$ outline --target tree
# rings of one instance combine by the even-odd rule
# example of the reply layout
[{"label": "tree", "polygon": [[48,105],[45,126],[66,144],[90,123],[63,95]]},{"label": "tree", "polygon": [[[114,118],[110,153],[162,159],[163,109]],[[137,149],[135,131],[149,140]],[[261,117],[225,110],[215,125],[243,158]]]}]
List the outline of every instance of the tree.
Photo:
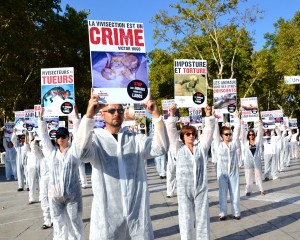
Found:
[{"label": "tree", "polygon": [[[226,0],[222,1],[214,0],[180,0],[179,3],[170,5],[171,8],[177,11],[177,15],[169,16],[168,12],[162,10],[152,18],[152,22],[157,23],[153,33],[158,42],[169,42],[171,48],[178,51],[187,53],[191,58],[212,60],[214,73],[209,70],[209,75],[218,78],[232,78],[237,77],[235,73],[238,55],[251,55],[252,49],[251,39],[248,33],[245,29],[251,24],[255,22],[257,17],[261,12],[254,7],[241,10],[237,7],[241,4],[248,1],[244,0]],[[226,68],[230,71],[225,72]],[[186,45],[190,46],[187,49]]]},{"label": "tree", "polygon": [[[300,116],[300,108],[299,104],[300,98],[300,85],[288,85],[284,84],[284,76],[299,76],[300,74],[300,12],[297,12],[291,21],[286,21],[281,18],[274,24],[275,28],[275,33],[266,33],[265,37],[267,41],[264,49],[258,52],[254,62],[255,66],[255,69],[260,69],[260,74],[263,79],[263,86],[256,86],[256,92],[262,92],[261,98],[268,101],[261,101],[263,104],[267,102],[269,104],[264,109],[282,109],[286,116],[292,117],[293,116]],[[300,118],[298,120],[299,123]]]},{"label": "tree", "polygon": [[30,1],[20,0],[17,5],[15,1],[9,0],[0,3],[0,76],[0,108],[3,112],[4,116],[13,116],[13,111],[29,108],[33,108],[33,105],[40,102],[40,69],[50,67],[65,67],[73,66],[75,69],[75,81],[76,93],[85,101],[78,101],[78,108],[83,110],[81,102],[87,103],[90,89],[89,59],[87,25],[86,20],[88,13],[83,11],[77,12],[72,8],[68,6],[63,14],[60,5],[60,0],[54,0]]}]

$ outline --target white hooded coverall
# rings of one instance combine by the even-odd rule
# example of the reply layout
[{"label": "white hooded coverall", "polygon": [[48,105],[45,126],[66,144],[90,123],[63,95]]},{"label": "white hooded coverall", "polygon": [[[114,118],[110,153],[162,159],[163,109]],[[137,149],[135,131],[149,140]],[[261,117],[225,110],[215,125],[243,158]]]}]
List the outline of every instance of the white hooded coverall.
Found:
[{"label": "white hooded coverall", "polygon": [[18,138],[14,132],[12,135],[11,141],[12,141],[17,153],[16,162],[17,173],[18,179],[18,187],[19,189],[23,189],[24,188],[24,184],[28,189],[27,170],[27,158],[25,153],[24,152],[24,144],[20,144],[18,141]]},{"label": "white hooded coverall", "polygon": [[53,223],[53,239],[83,240],[82,205],[82,198],[78,168],[81,161],[72,155],[72,151],[73,145],[61,152],[57,147],[53,146],[47,132],[47,126],[45,122],[39,120],[38,124],[40,131],[39,137],[40,136],[43,148],[43,152],[49,168],[49,184],[48,188],[50,209]]},{"label": "white hooded coverall", "polygon": [[17,180],[16,162],[16,159],[17,153],[14,147],[9,148],[8,145],[7,141],[5,137],[3,137],[3,144],[5,151],[5,155],[4,159],[5,165],[6,179],[9,180],[10,180],[12,174],[13,175],[15,180]]},{"label": "white hooded coverall", "polygon": [[212,140],[215,124],[215,117],[206,117],[205,121],[206,125],[203,132],[202,141],[194,141],[194,152],[192,153],[186,145],[181,141],[179,141],[179,135],[176,126],[177,117],[169,117],[167,124],[167,128],[170,141],[170,149],[174,149],[176,153],[176,169],[177,191],[178,205],[179,221],[180,235],[183,240],[193,239],[194,227],[194,221],[195,219],[196,233],[196,239],[210,239],[210,233],[209,208],[208,202],[207,175],[207,156]]},{"label": "white hooded coverall", "polygon": [[161,118],[153,119],[155,125],[153,138],[147,137],[143,134],[134,133],[129,132],[127,127],[120,129],[118,136],[118,142],[111,133],[105,129],[100,129],[93,134],[94,119],[88,118],[84,116],[81,121],[75,140],[73,142],[73,149],[74,153],[77,158],[87,162],[91,162],[92,168],[92,186],[94,197],[91,212],[90,235],[90,239],[101,240],[115,239],[115,240],[138,239],[148,240],[149,239],[154,239],[150,216],[149,199],[144,159],[150,159],[167,153],[168,149],[168,140],[164,124]]},{"label": "white hooded coverall", "polygon": [[227,216],[227,196],[229,191],[230,198],[232,210],[232,216],[236,217],[240,216],[240,199],[239,176],[239,160],[237,154],[237,150],[240,146],[239,145],[240,125],[240,121],[237,117],[235,120],[233,136],[232,137],[232,141],[227,145],[222,141],[221,141],[219,129],[217,122],[214,134],[214,144],[217,160],[217,177],[219,188],[219,192],[220,216]]},{"label": "white hooded coverall", "polygon": [[247,140],[247,133],[246,129],[243,128],[241,131],[241,140],[243,152],[242,154],[244,163],[245,173],[245,178],[246,182],[245,191],[247,193],[251,193],[252,191],[254,179],[255,179],[256,184],[261,192],[263,192],[262,181],[262,166],[261,162],[262,148],[262,142],[263,132],[262,123],[259,123],[258,128],[257,136],[255,138],[255,151],[254,156],[252,153],[250,149],[249,140]]},{"label": "white hooded coverall", "polygon": [[29,195],[29,202],[38,202],[39,200],[39,188],[40,168],[40,161],[43,157],[43,154],[39,146],[31,141],[29,145],[29,143],[25,143],[24,146],[24,151],[27,156],[27,171],[28,175]]}]

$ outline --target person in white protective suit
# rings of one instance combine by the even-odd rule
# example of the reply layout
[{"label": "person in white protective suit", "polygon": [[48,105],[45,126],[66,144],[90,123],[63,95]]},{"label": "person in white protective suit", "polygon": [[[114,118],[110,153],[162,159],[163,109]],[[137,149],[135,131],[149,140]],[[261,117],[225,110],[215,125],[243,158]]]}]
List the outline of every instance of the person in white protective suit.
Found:
[{"label": "person in white protective suit", "polygon": [[285,126],[284,126],[282,134],[282,146],[280,155],[280,159],[278,168],[280,172],[283,171],[284,171],[284,167],[289,167],[290,165],[290,158],[291,160],[290,151],[290,141],[292,136],[292,132],[291,129]]},{"label": "person in white protective suit", "polygon": [[58,128],[56,132],[56,146],[53,146],[47,132],[47,125],[40,117],[38,124],[40,131],[39,137],[40,136],[43,148],[42,150],[49,168],[49,184],[48,188],[50,209],[53,225],[53,239],[70,239],[83,240],[82,205],[82,196],[79,178],[78,168],[81,161],[72,155],[72,151],[73,145],[69,147],[69,133],[67,129],[63,127]]},{"label": "person in white protective suit", "polygon": [[232,136],[232,131],[230,127],[226,126],[222,126],[220,133],[218,124],[216,121],[216,127],[214,133],[214,145],[217,161],[217,178],[219,189],[219,204],[220,209],[219,218],[221,221],[226,220],[227,216],[227,196],[229,191],[231,205],[232,215],[233,219],[240,220],[240,199],[239,176],[239,160],[237,155],[237,151],[239,147],[240,123],[238,116],[238,111],[236,111],[236,117],[234,121],[234,131]]},{"label": "person in white protective suit", "polygon": [[[40,192],[41,208],[43,212],[43,218],[44,222],[41,228],[43,230],[51,228],[53,226],[50,212],[50,208],[48,195],[49,175],[49,168],[47,162],[47,161],[44,156],[43,157],[40,161],[40,183],[39,188],[40,186]],[[53,146],[55,146],[55,142],[53,143],[52,141]]]},{"label": "person in white protective suit", "polygon": [[298,154],[299,148],[299,147],[298,143],[297,138],[299,135],[299,128],[297,128],[296,132],[293,133],[291,139],[290,143],[291,151],[291,157],[292,159],[299,158],[299,152]]},{"label": "person in white protective suit", "polygon": [[278,165],[280,154],[279,150],[281,149],[281,134],[280,130],[276,127],[274,130],[275,132],[276,133],[272,132],[272,136],[269,129],[266,129],[264,133],[263,141],[264,155],[264,180],[267,181],[271,179],[275,180],[279,178],[278,175]]},{"label": "person in white protective suit", "polygon": [[[144,239],[142,240],[154,239],[150,215],[149,198],[149,194],[147,186],[147,178],[145,168],[145,159],[150,159],[167,153],[169,144],[164,123],[157,108],[156,102],[150,99],[147,103],[142,105],[152,116],[152,121],[155,125],[153,137],[148,137],[143,134],[133,133],[128,131],[128,127],[120,128],[124,118],[124,110],[122,104],[113,104],[99,105],[99,96],[91,94],[86,114],[82,119],[73,144],[73,150],[77,158],[87,162],[91,162],[92,168],[92,186],[94,197],[91,212],[90,235],[90,239],[101,240],[114,239],[118,240],[137,239]],[[94,120],[93,117],[102,108],[101,112],[106,123],[106,128],[93,133]]]},{"label": "person in white protective suit", "polygon": [[202,141],[197,141],[198,131],[194,126],[188,125],[183,126],[179,134],[176,127],[177,120],[175,116],[176,106],[174,103],[170,108],[170,116],[167,122],[167,129],[170,141],[170,149],[174,149],[176,160],[177,197],[178,201],[179,226],[181,239],[193,239],[194,231],[196,235],[196,239],[210,239],[210,229],[207,178],[207,157],[215,127],[215,118],[211,114],[211,109],[206,112],[205,126],[204,128]]},{"label": "person in white protective suit", "polygon": [[[252,192],[254,179],[259,189],[261,196],[265,195],[262,184],[262,166],[261,162],[262,148],[262,142],[263,132],[262,123],[259,121],[257,135],[256,137],[255,131],[251,129],[248,131],[242,127],[241,132],[241,140],[243,152],[242,154],[243,158],[245,173],[245,177],[246,183],[245,190],[246,196],[250,196]],[[241,127],[245,126],[244,125],[243,120],[241,123]]]},{"label": "person in white protective suit", "polygon": [[29,191],[27,175],[27,158],[25,153],[24,152],[24,145],[25,137],[24,135],[18,136],[16,134],[16,128],[14,128],[11,140],[15,149],[16,149],[17,154],[16,161],[17,174],[18,180],[18,191],[23,191],[25,185],[27,191]]},{"label": "person in white protective suit", "polygon": [[24,153],[27,155],[27,172],[28,176],[29,194],[29,200],[28,204],[31,204],[39,202],[39,187],[40,167],[40,161],[43,157],[43,155],[42,151],[39,146],[38,142],[35,138],[36,134],[34,133],[28,133],[26,130],[25,135]]},{"label": "person in white protective suit", "polygon": [[175,195],[176,191],[176,156],[175,158],[176,153],[175,149],[172,149],[171,146],[168,152],[168,159],[166,169],[166,178],[167,194],[167,198],[171,198]]},{"label": "person in white protective suit", "polygon": [[17,180],[16,160],[17,153],[11,141],[7,142],[6,138],[4,136],[3,138],[3,146],[5,150],[5,158],[4,156],[5,169],[6,177],[7,181],[11,180],[11,176],[13,175],[14,176],[14,180]]},{"label": "person in white protective suit", "polygon": [[166,154],[164,154],[162,155],[154,158],[154,159],[156,167],[156,169],[161,179],[165,179],[166,177],[166,163],[167,159],[166,158]]}]

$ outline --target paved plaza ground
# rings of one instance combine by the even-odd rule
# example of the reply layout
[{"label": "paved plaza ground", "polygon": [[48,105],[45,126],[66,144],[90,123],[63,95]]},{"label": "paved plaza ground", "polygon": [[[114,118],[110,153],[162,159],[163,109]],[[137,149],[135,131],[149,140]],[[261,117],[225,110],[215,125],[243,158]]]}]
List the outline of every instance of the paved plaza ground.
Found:
[{"label": "paved plaza ground", "polygon": [[[211,228],[211,239],[224,239],[229,240],[254,239],[281,240],[300,239],[300,159],[292,159],[290,167],[280,174],[280,180],[264,182],[263,184],[266,194],[265,196],[260,196],[256,187],[251,197],[246,197],[244,192],[245,182],[243,168],[240,172],[241,206],[241,221],[229,219],[221,222],[218,219],[219,208],[218,203],[218,189],[214,167],[210,162],[208,166],[210,214]],[[4,175],[4,166],[0,166],[0,240],[22,239],[23,240],[48,240],[52,239],[52,229],[40,230],[43,224],[42,217],[42,212],[39,204],[28,205],[28,191],[17,192],[17,181],[6,182]],[[178,221],[177,198],[166,198],[166,184],[165,179],[160,179],[155,169],[154,162],[150,160],[148,163],[148,182],[150,194],[151,211],[151,215],[155,238],[160,240],[167,239],[173,240],[180,239]],[[89,239],[89,228],[91,204],[93,196],[91,188],[82,189],[84,211],[83,209],[84,235],[84,239]],[[90,180],[91,168],[89,164],[86,164],[86,170],[89,182]],[[230,205],[228,201],[229,210]]]}]

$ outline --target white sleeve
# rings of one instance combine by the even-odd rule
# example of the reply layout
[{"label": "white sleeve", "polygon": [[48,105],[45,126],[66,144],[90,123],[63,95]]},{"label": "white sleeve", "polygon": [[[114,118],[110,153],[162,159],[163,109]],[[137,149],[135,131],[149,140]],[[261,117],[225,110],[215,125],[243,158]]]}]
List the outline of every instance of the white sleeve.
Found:
[{"label": "white sleeve", "polygon": [[39,131],[40,135],[39,134],[43,148],[43,152],[46,157],[50,156],[51,153],[54,149],[55,151],[55,146],[53,146],[53,145],[48,134],[47,127],[47,123],[39,119],[38,122]]},{"label": "white sleeve", "polygon": [[209,149],[211,145],[213,139],[213,135],[215,131],[215,124],[216,120],[214,116],[209,116],[211,117],[205,117],[205,126],[203,130],[202,143],[201,143],[206,153]]},{"label": "white sleeve", "polygon": [[166,127],[168,136],[170,143],[170,149],[172,149],[172,151],[177,151],[179,148],[181,144],[179,141],[179,136],[178,131],[176,127],[176,123],[177,119],[176,117],[169,117],[165,123],[166,123]]},{"label": "white sleeve", "polygon": [[81,120],[81,121],[71,146],[72,151],[72,155],[76,157],[76,158],[85,162],[90,162],[94,161],[96,153],[96,147],[93,146],[93,133],[94,123],[95,123],[94,119],[88,118],[87,119],[86,114]]}]

